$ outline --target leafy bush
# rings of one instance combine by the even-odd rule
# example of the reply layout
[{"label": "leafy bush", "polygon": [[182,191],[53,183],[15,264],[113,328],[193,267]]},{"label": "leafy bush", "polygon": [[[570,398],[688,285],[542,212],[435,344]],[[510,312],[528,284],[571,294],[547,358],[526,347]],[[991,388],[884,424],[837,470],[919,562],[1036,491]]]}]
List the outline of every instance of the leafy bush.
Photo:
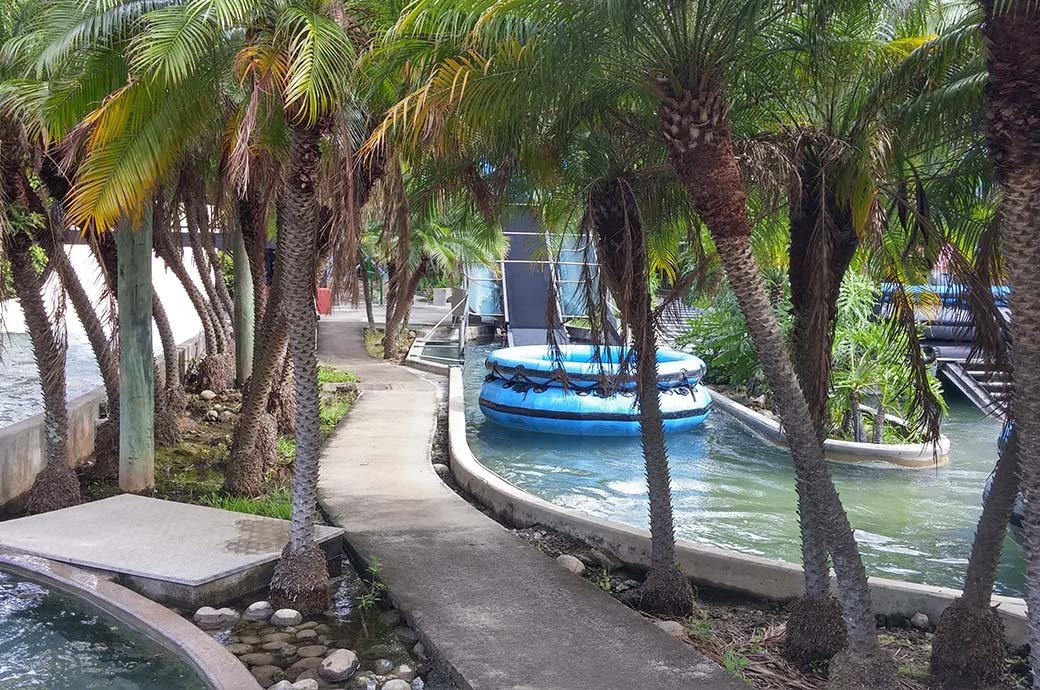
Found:
[{"label": "leafy bush", "polygon": [[[833,348],[832,391],[830,405],[838,435],[849,440],[868,441],[859,405],[867,402],[879,411],[873,417],[872,439],[876,442],[912,442],[922,440],[921,430],[894,424],[877,423],[881,415],[892,414],[904,418],[911,417],[911,392],[916,383],[905,355],[908,345],[905,332],[876,317],[873,310],[878,298],[877,286],[867,277],[850,272],[841,285],[838,303],[838,317]],[[927,384],[942,403],[941,386],[935,375],[929,375]]]},{"label": "leafy bush", "polygon": [[[915,383],[906,359],[906,334],[875,315],[878,293],[876,284],[867,276],[852,272],[844,278],[839,296],[834,346],[830,404],[836,436],[849,439],[912,442],[922,440],[921,430],[884,422],[883,415],[892,414],[906,419],[911,416],[911,391]],[[677,345],[700,356],[707,364],[706,383],[746,388],[749,395],[766,392],[761,364],[733,294],[727,290],[709,303],[705,302],[701,312],[691,320],[677,340]],[[771,290],[777,302],[774,307],[785,334],[789,334],[792,323],[789,299],[778,284]],[[867,433],[860,405],[869,403],[880,409],[880,415],[866,414],[883,420]],[[933,374],[927,382],[941,402],[941,385]]]},{"label": "leafy bush", "polygon": [[[691,319],[676,341],[677,346],[692,352],[703,359],[707,365],[705,381],[712,384],[734,386],[745,386],[750,391],[760,390],[764,384],[764,378],[758,354],[747,330],[746,322],[731,291],[727,290],[702,309],[698,315]],[[788,299],[784,298],[775,308],[785,332],[789,331],[791,322]]]}]

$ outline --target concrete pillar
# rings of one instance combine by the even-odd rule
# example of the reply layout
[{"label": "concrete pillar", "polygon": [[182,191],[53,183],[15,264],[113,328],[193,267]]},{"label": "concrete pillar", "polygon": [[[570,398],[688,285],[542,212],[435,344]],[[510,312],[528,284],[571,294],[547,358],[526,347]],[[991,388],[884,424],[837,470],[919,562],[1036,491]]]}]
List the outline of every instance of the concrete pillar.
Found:
[{"label": "concrete pillar", "polygon": [[241,386],[248,380],[252,372],[254,344],[254,302],[253,285],[250,266],[243,234],[237,223],[232,231],[234,279],[234,299],[236,374],[237,385]]},{"label": "concrete pillar", "polygon": [[120,451],[119,484],[123,491],[135,493],[150,492],[154,487],[154,360],[152,342],[152,306],[153,290],[151,277],[152,253],[152,213],[150,206],[144,211],[139,227],[134,227],[129,219],[124,216],[116,230],[118,254],[118,297],[120,352]]}]

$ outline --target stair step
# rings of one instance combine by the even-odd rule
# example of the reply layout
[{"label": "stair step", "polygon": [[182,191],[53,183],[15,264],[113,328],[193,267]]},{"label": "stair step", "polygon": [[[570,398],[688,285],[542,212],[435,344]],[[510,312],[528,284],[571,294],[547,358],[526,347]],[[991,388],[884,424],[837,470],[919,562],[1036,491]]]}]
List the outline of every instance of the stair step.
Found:
[{"label": "stair step", "polygon": [[1010,374],[1006,372],[971,370],[967,370],[967,374],[978,380],[983,381],[995,380],[996,381],[1007,381],[1011,379]]}]

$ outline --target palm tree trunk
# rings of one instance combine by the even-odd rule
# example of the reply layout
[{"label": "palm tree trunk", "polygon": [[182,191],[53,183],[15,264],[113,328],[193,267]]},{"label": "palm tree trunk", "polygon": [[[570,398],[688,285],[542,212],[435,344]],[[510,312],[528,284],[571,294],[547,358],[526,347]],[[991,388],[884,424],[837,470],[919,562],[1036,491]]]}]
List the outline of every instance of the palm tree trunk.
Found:
[{"label": "palm tree trunk", "polygon": [[59,238],[64,225],[61,219],[60,200],[53,203],[59,208],[52,208],[54,215],[49,217],[48,224],[37,231],[37,242],[44,250],[50,264],[57,271],[93,351],[106,393],[108,416],[104,424],[99,427],[95,436],[95,461],[93,474],[99,478],[115,479],[118,469],[118,436],[117,431],[119,424],[119,369],[117,353],[100,317],[85,290]]},{"label": "palm tree trunk", "polygon": [[288,327],[282,302],[283,282],[286,268],[276,252],[273,280],[255,345],[255,359],[252,377],[243,391],[243,399],[232,445],[230,466],[225,480],[225,490],[236,495],[255,496],[262,492],[264,472],[275,462],[274,447],[265,440],[277,436],[277,422],[267,411],[270,394],[276,378],[280,375],[288,341]]},{"label": "palm tree trunk", "polygon": [[[636,391],[639,408],[641,441],[646,473],[650,510],[651,566],[644,584],[632,593],[632,602],[646,612],[676,617],[688,616],[694,607],[694,593],[687,577],[682,573],[676,552],[669,466],[658,385],[656,326],[651,307],[650,278],[645,231],[631,180],[621,177],[599,185],[590,196],[587,220],[591,226],[600,260],[601,274],[621,307],[623,323],[634,331]],[[593,322],[607,323],[606,314],[596,314]]]},{"label": "palm tree trunk", "polygon": [[314,301],[314,270],[316,258],[316,203],[315,194],[320,156],[317,127],[295,126],[293,130],[293,138],[283,195],[283,215],[279,217],[278,253],[285,266],[285,308],[289,329],[289,349],[292,357],[297,411],[295,460],[290,538],[272,578],[271,591],[273,600],[288,603],[301,612],[314,613],[323,611],[329,606],[328,581],[329,577],[324,554],[315,542],[316,502],[321,438],[317,375],[316,332],[317,322]]},{"label": "palm tree trunk", "polygon": [[858,443],[862,443],[866,441],[866,436],[864,428],[863,414],[861,408],[861,398],[858,391],[852,391],[849,396],[850,400],[850,411],[852,422],[852,426],[853,440]]},{"label": "palm tree trunk", "polygon": [[173,245],[173,240],[161,227],[154,237],[154,250],[156,255],[163,260],[167,267],[174,273],[192,304],[201,322],[207,354],[218,352],[218,346],[214,326],[210,316],[210,311],[205,305],[205,299],[200,292],[188,273],[183,263],[183,257]]},{"label": "palm tree trunk", "polygon": [[253,282],[254,330],[253,351],[255,367],[260,357],[261,328],[264,321],[267,298],[265,255],[267,235],[267,217],[259,203],[252,195],[239,199],[239,224],[243,237],[243,241],[249,262],[250,274]]},{"label": "palm tree trunk", "polygon": [[283,349],[282,358],[277,370],[279,373],[269,394],[267,409],[275,418],[279,435],[294,435],[296,431],[296,410],[294,389],[295,380],[292,359],[289,352]]},{"label": "palm tree trunk", "polygon": [[[807,146],[800,151],[800,190],[790,198],[790,258],[789,273],[793,321],[791,350],[798,379],[821,441],[829,434],[831,422],[828,406],[834,334],[840,285],[859,243],[845,204],[840,202],[830,189],[821,188],[829,178],[821,175],[814,151]],[[806,596],[794,605],[785,633],[784,654],[789,661],[803,667],[818,659],[828,659],[847,645],[847,637],[839,606],[830,593],[829,557],[820,529],[811,522],[806,488],[800,484],[796,487]]]},{"label": "palm tree trunk", "polygon": [[179,370],[177,345],[168,316],[158,295],[153,293],[152,316],[158,332],[163,352],[164,371],[163,386],[156,391],[155,437],[157,445],[169,447],[181,441],[179,421],[184,411],[186,401]]},{"label": "palm tree trunk", "polygon": [[[213,228],[204,198],[198,198],[194,204],[197,221],[198,239],[202,247],[204,255],[211,267],[217,301],[213,302],[214,308],[220,312],[226,324],[233,325],[234,321],[234,305],[226,283],[224,277],[223,265],[218,254],[212,232]],[[226,249],[230,251],[232,239],[227,228],[224,228],[224,236],[227,241]]]},{"label": "palm tree trunk", "polygon": [[279,308],[268,308],[264,325],[270,325],[269,335],[259,348],[260,356],[254,367],[252,376],[245,391],[232,445],[230,466],[225,480],[225,490],[235,495],[254,496],[262,494],[264,472],[274,461],[273,452],[260,453],[258,439],[268,436],[277,437],[277,421],[266,412],[269,396],[276,377],[281,373],[280,363],[283,359],[288,339],[288,325]]},{"label": "palm tree trunk", "polygon": [[[671,83],[660,84],[665,93],[659,113],[661,130],[666,140],[673,165],[691,197],[695,210],[709,229],[760,358],[781,419],[796,468],[796,479],[805,489],[810,523],[818,525],[830,552],[839,581],[841,602],[849,638],[849,651],[834,668],[836,678],[849,681],[850,686],[885,687],[894,682],[894,671],[883,657],[878,643],[866,574],[848,518],[832,482],[810,409],[802,392],[789,353],[750,246],[751,228],[746,209],[746,199],[733,147],[723,93],[717,88],[698,93],[688,90],[673,93]],[[870,666],[872,673],[864,673],[864,665]]]},{"label": "palm tree trunk", "polygon": [[[1040,301],[1040,234],[1040,131],[1035,120],[1040,109],[1040,23],[1040,6],[1031,2],[1002,3],[995,0],[980,1],[986,16],[982,27],[989,76],[986,88],[985,134],[996,177],[1003,190],[1003,241],[1006,272],[1011,292],[1011,357],[1014,375],[1013,400],[1011,404],[1015,425],[1010,454],[1021,457],[1021,487],[1023,496],[1028,626],[1034,688],[1040,688],[1040,464],[1036,460],[1040,442]],[[1012,481],[1007,481],[998,494],[1001,511],[1006,508]],[[1012,476],[1018,458],[1002,470]],[[990,573],[982,573],[982,592]]]},{"label": "palm tree trunk", "polygon": [[847,204],[840,201],[828,184],[829,176],[821,174],[819,162],[807,143],[800,153],[799,174],[802,188],[789,199],[791,240],[789,273],[793,322],[791,349],[800,384],[822,438],[829,431],[830,417],[827,405],[830,391],[830,377],[833,359],[831,353],[837,316],[837,303],[842,282],[858,247],[858,240]]},{"label": "palm tree trunk", "polygon": [[183,205],[187,234],[194,262],[207,299],[207,304],[211,312],[211,317],[225,332],[232,318],[231,308],[226,306],[218,293],[217,284],[222,282],[223,276],[219,262],[209,255],[203,236],[204,230],[197,205],[185,199]]},{"label": "palm tree trunk", "polygon": [[[1018,446],[1025,458],[1035,458],[1040,447],[1040,343],[1037,331],[1040,324],[1040,273],[1036,268],[1040,263],[1040,237],[1036,234],[1040,223],[1040,160],[1027,167],[1018,169],[1003,180],[1005,199],[1005,244],[1010,250],[1005,253],[1008,281],[1011,291],[1010,305],[1013,316],[1011,321],[1012,357],[1014,372],[1014,400],[1012,404]],[[1023,496],[1029,638],[1035,688],[1040,688],[1040,462],[1022,462],[1021,486]],[[1034,105],[1040,105],[1040,80],[1033,91]],[[1032,53],[1039,56],[1035,39],[1036,34],[1031,35]],[[1033,29],[1040,30],[1040,19],[1033,19]],[[1040,141],[1034,145],[1040,158]],[[1033,64],[1040,67],[1040,56]],[[991,66],[991,84],[995,73]],[[1033,76],[1040,76],[1039,70]]]},{"label": "palm tree trunk", "polygon": [[365,305],[368,329],[374,331],[376,327],[374,316],[373,303],[373,298],[371,280],[368,271],[367,261],[363,257],[360,268],[364,301]]},{"label": "palm tree trunk", "polygon": [[213,324],[218,347],[222,352],[226,350],[228,342],[227,325],[227,315],[223,310],[219,301],[214,282],[214,270],[209,261],[198,235],[200,231],[197,225],[189,221],[188,237],[194,263],[203,288],[202,292],[204,296],[202,304]]},{"label": "palm tree trunk", "polygon": [[873,428],[872,426],[873,435],[872,442],[879,445],[884,443],[884,435],[885,417],[886,413],[884,405],[879,400],[873,422]]},{"label": "palm tree trunk", "polygon": [[1017,433],[1012,432],[998,460],[989,494],[985,498],[967,568],[961,597],[942,612],[933,641],[930,671],[939,680],[962,687],[986,687],[999,681],[1005,671],[1006,643],[1005,626],[1000,616],[990,605],[1003,545],[1019,488],[1020,457]]},{"label": "palm tree trunk", "polygon": [[399,295],[406,288],[400,284],[406,281],[404,270],[391,265],[390,278],[388,285],[387,296],[385,308],[385,320],[383,340],[383,359],[392,359],[396,357],[400,333],[401,301]]},{"label": "palm tree trunk", "polygon": [[155,252],[177,277],[201,320],[206,347],[206,355],[199,367],[201,386],[219,393],[231,387],[233,376],[233,362],[226,352],[225,333],[222,325],[214,321],[214,313],[211,309],[206,298],[199,290],[183,263],[183,256],[173,245],[173,240],[168,233],[161,229],[155,236]]},{"label": "palm tree trunk", "polygon": [[27,497],[26,510],[30,515],[68,507],[81,501],[79,483],[69,463],[67,447],[66,360],[64,343],[55,333],[42,296],[42,286],[32,261],[30,239],[26,234],[19,233],[7,237],[7,254],[11,268],[12,283],[24,315],[38,369],[44,406],[44,435],[46,459],[46,466],[36,477]]}]

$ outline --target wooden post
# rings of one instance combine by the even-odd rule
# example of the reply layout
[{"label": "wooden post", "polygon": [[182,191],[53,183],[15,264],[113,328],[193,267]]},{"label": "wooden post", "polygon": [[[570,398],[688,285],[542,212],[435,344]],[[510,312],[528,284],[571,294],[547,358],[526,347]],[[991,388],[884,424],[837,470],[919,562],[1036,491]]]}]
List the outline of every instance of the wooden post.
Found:
[{"label": "wooden post", "polygon": [[153,289],[151,277],[153,228],[151,207],[146,207],[139,227],[134,229],[129,218],[123,216],[116,230],[118,271],[118,297],[121,385],[119,431],[120,435],[119,485],[124,492],[147,493],[154,489],[154,357],[152,344],[152,313]]},{"label": "wooden post", "polygon": [[234,223],[235,227],[231,230],[233,245],[235,342],[236,366],[236,377],[238,386],[242,387],[252,374],[254,343],[254,297],[251,270],[243,234],[239,223]]}]

